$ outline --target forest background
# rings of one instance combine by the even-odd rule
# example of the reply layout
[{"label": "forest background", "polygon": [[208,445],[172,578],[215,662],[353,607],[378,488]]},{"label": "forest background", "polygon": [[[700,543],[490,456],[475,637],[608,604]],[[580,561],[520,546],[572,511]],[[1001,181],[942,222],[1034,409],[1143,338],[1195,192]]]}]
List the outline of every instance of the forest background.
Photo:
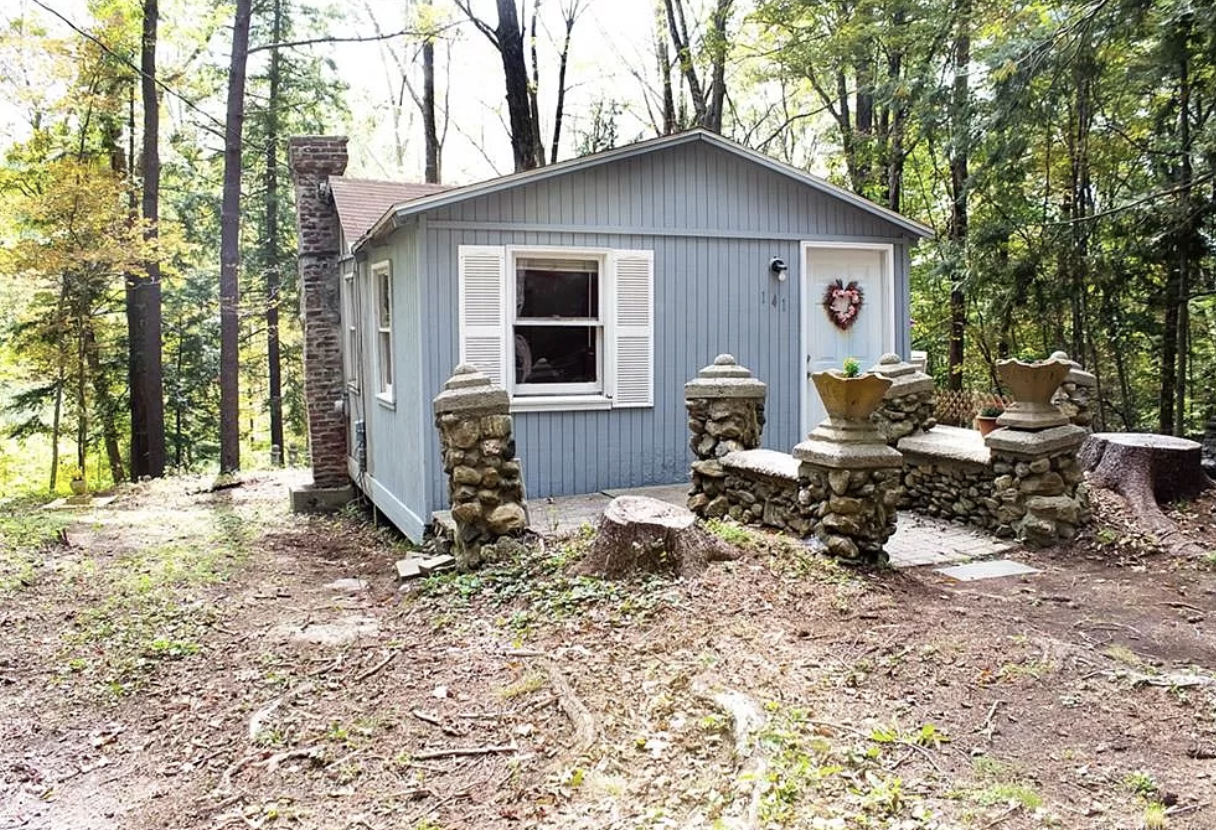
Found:
[{"label": "forest background", "polygon": [[82,474],[94,488],[135,476],[305,460],[293,205],[284,147],[291,134],[346,133],[352,137],[349,175],[461,184],[699,125],[820,175],[934,227],[938,237],[919,246],[913,273],[913,345],[928,352],[941,387],[995,391],[995,360],[1065,350],[1099,378],[1098,421],[1102,429],[1194,433],[1212,413],[1216,303],[1211,246],[1216,172],[1216,2],[1172,0],[976,3],[970,0],[366,0],[328,5],[323,0],[19,0],[0,14],[0,446],[0,495],[60,488]]}]

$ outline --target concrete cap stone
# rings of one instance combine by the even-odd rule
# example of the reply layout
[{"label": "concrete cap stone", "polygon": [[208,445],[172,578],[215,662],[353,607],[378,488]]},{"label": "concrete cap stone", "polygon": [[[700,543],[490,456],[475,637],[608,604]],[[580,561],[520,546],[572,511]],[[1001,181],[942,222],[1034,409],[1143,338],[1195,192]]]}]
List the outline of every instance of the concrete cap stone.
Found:
[{"label": "concrete cap stone", "polygon": [[753,449],[728,453],[719,461],[724,468],[756,473],[772,477],[797,481],[799,462],[791,455],[773,450],[765,449]]},{"label": "concrete cap stone", "polygon": [[701,369],[697,378],[685,384],[685,399],[708,398],[765,398],[767,391],[766,384],[754,378],[747,368],[739,364],[731,354],[720,354],[715,358],[714,363]]},{"label": "concrete cap stone", "polygon": [[433,401],[434,414],[480,410],[506,412],[509,408],[509,395],[505,390],[493,385],[487,376],[479,371],[471,364],[464,363],[457,366],[452,376],[444,385],[444,390]]},{"label": "concrete cap stone", "polygon": [[880,358],[879,362],[870,368],[868,372],[879,374],[891,380],[892,384],[884,396],[885,400],[933,390],[935,384],[930,376],[920,371],[916,365],[902,360],[896,353],[886,353]]},{"label": "concrete cap stone", "polygon": [[1089,387],[1096,387],[1097,383],[1096,378],[1093,374],[1084,370],[1081,364],[1069,358],[1067,354],[1063,351],[1056,351],[1050,356],[1049,360],[1058,360],[1069,365],[1070,370],[1064,382]]},{"label": "concrete cap stone", "polygon": [[978,432],[968,429],[939,425],[929,432],[907,436],[898,442],[897,449],[903,453],[931,459],[961,462],[980,465],[986,465],[990,462],[991,452]]},{"label": "concrete cap stone", "polygon": [[1025,458],[1035,458],[1059,453],[1079,447],[1089,434],[1083,427],[1067,424],[1034,432],[1012,429],[997,429],[984,438],[988,449],[1010,455]]},{"label": "concrete cap stone", "polygon": [[884,444],[860,443],[837,443],[812,437],[796,445],[791,453],[795,459],[815,465],[836,469],[877,469],[898,467],[902,466],[902,453]]}]

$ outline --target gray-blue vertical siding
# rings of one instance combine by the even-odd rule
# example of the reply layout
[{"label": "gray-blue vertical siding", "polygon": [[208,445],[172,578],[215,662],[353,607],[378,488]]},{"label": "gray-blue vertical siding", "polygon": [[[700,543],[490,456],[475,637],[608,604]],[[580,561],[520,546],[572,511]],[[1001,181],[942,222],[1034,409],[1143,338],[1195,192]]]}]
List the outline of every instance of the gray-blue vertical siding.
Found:
[{"label": "gray-blue vertical siding", "polygon": [[[654,408],[601,411],[515,414],[516,437],[529,499],[686,480],[690,459],[682,385],[719,353],[731,352],[769,386],[764,446],[787,451],[798,441],[803,358],[800,352],[801,241],[830,240],[893,243],[897,352],[908,354],[908,266],[913,239],[901,227],[833,197],[709,145],[693,142],[430,210],[420,223],[421,381],[417,404],[429,423],[429,402],[459,360],[457,254],[460,245],[541,245],[654,250],[655,261]],[[435,431],[424,430],[428,509],[440,509],[448,501]],[[781,284],[770,275],[767,264],[776,255],[790,264],[789,278]]]},{"label": "gray-blue vertical siding", "polygon": [[375,481],[364,483],[364,489],[401,530],[414,538],[420,535],[433,510],[428,491],[430,457],[438,452],[426,438],[431,431],[429,400],[422,362],[424,358],[419,233],[416,223],[397,230],[384,246],[370,248],[361,266],[370,274],[370,267],[386,259],[392,263],[394,401],[390,406],[377,397],[379,379],[376,351],[378,343],[376,282],[369,276],[362,305],[364,331],[361,376],[364,392],[369,477]]}]

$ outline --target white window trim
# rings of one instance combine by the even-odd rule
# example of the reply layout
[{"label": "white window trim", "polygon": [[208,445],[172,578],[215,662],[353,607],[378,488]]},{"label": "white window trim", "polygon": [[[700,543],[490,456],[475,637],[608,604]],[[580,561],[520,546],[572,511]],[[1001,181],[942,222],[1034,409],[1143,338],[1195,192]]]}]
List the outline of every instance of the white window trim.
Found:
[{"label": "white window trim", "polygon": [[[396,367],[392,352],[394,347],[394,297],[391,261],[381,260],[371,265],[369,271],[375,298],[375,318],[373,322],[376,335],[375,341],[376,367],[376,398],[379,403],[390,408],[395,407],[395,379]],[[382,296],[380,281],[382,277],[387,280],[388,296],[388,328],[381,327]],[[391,377],[385,382],[384,360],[383,350],[384,334],[387,334]]]},{"label": "white window trim", "polygon": [[[610,340],[611,310],[608,298],[615,276],[611,268],[611,249],[556,246],[509,246],[505,247],[504,273],[507,356],[504,378],[511,400],[511,411],[560,411],[610,409],[613,403],[606,395],[609,364],[606,355]],[[518,320],[516,316],[516,261],[525,257],[594,260],[598,263],[598,317],[583,324],[597,328],[596,358],[597,362],[597,381],[592,383],[537,384],[517,384],[515,380],[515,357],[514,330]],[[548,321],[523,318],[523,325],[558,325]],[[562,319],[562,324],[580,325],[579,318]]]},{"label": "white window trim", "polygon": [[356,395],[360,392],[361,373],[359,340],[361,336],[358,296],[357,292],[358,286],[357,280],[358,268],[344,275],[344,286],[346,290],[344,313],[347,317],[344,321],[344,347],[347,351],[347,388]]}]

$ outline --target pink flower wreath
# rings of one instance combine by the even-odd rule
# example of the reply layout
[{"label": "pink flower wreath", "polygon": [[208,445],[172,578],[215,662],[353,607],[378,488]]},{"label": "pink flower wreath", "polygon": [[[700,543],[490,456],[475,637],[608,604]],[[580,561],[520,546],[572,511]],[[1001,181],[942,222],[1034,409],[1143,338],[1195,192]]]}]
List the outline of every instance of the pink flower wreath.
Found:
[{"label": "pink flower wreath", "polygon": [[856,320],[864,304],[864,293],[857,281],[850,281],[847,285],[839,278],[828,284],[822,304],[833,324],[842,330],[848,330]]}]

